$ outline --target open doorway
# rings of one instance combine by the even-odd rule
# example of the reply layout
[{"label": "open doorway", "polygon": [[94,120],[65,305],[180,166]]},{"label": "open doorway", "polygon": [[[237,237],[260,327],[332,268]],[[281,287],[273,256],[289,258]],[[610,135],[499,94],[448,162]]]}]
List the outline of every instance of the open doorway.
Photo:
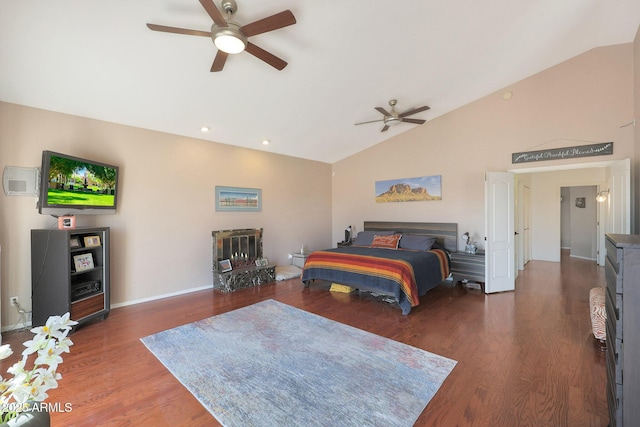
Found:
[{"label": "open doorway", "polygon": [[583,186],[561,187],[561,249],[568,250],[570,256],[583,259],[597,261],[598,250],[597,241],[598,224],[597,211],[597,186],[589,185]]},{"label": "open doorway", "polygon": [[[527,194],[526,212],[530,212],[530,236],[531,260],[561,262],[560,191],[562,187],[579,186],[594,186],[607,195],[606,202],[601,203],[598,212],[601,222],[596,233],[598,253],[596,258],[600,266],[604,263],[604,233],[626,234],[630,232],[631,195],[632,191],[630,159],[621,160],[515,169],[509,171],[516,184],[514,188],[527,187],[527,191],[520,191],[500,204],[494,205],[499,207],[491,214],[487,208],[487,190],[489,186],[485,183],[485,234],[489,236],[488,224],[513,214],[516,199],[519,206],[524,205],[523,194]],[[510,256],[498,259],[494,256],[488,236],[485,248],[485,292],[492,288],[490,281],[494,280],[489,273],[489,266],[494,266],[497,271],[511,271],[512,266],[519,267],[518,260],[528,258],[517,253],[515,248],[520,248],[513,239]],[[515,228],[515,237],[523,235],[525,221],[519,220]],[[508,277],[515,282],[515,273]],[[487,172],[485,178],[492,173]]]},{"label": "open doorway", "polygon": [[[606,200],[600,203],[595,202],[595,197],[589,197],[589,202],[596,205],[597,249],[596,257],[599,265],[604,265],[604,233],[619,233],[624,234],[630,232],[630,199],[631,191],[630,168],[630,158],[616,161],[587,163],[552,167],[537,167],[512,170],[520,187],[525,186],[530,187],[531,243],[531,259],[545,261],[560,262],[561,244],[561,188],[568,187],[590,186],[606,194]],[[519,204],[524,205],[523,197],[524,191],[516,195]],[[515,230],[523,235],[523,222],[521,222]]]}]

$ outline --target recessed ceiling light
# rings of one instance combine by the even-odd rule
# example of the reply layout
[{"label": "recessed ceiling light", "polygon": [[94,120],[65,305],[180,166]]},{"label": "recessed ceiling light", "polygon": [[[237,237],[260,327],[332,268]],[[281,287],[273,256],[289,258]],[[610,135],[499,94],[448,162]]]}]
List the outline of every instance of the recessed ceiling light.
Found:
[{"label": "recessed ceiling light", "polygon": [[505,100],[508,100],[512,98],[513,95],[511,91],[506,91],[502,94],[502,98]]},{"label": "recessed ceiling light", "polygon": [[201,132],[206,133],[210,132],[211,131],[211,127],[207,126],[202,126],[201,128]]},{"label": "recessed ceiling light", "polygon": [[263,146],[264,145],[268,145],[270,142],[269,140],[265,139],[262,141]]}]

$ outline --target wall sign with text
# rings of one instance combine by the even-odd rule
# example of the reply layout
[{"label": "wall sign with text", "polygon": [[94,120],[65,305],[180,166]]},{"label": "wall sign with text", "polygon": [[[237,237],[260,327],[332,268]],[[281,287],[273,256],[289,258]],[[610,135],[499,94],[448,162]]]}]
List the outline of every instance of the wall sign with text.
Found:
[{"label": "wall sign with text", "polygon": [[551,160],[569,159],[574,158],[608,155],[613,154],[613,142],[606,142],[608,143],[603,143],[587,145],[535,151],[515,153],[512,154],[512,164]]}]

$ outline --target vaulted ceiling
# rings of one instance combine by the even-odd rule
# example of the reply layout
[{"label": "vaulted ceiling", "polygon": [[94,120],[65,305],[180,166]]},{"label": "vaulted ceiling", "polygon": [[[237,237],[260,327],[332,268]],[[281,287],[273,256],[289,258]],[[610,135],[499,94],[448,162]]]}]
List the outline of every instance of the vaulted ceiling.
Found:
[{"label": "vaulted ceiling", "polygon": [[[149,31],[146,22],[210,32],[212,20],[198,0],[1,0],[0,5],[0,101],[14,103],[158,131],[331,163],[360,151],[416,126],[405,122],[380,133],[381,123],[354,126],[358,122],[382,118],[374,107],[388,108],[389,99],[396,98],[400,111],[428,104],[432,109],[412,116],[427,121],[593,48],[632,41],[640,24],[640,0],[538,0],[445,1],[427,0],[350,0],[342,3],[306,0],[238,0],[238,10],[233,19],[243,25],[288,9],[294,13],[297,24],[251,37],[250,41],[289,63],[281,72],[245,52],[230,56],[221,72],[209,72],[216,50],[210,38]],[[200,132],[203,126],[211,128],[207,133]]]}]

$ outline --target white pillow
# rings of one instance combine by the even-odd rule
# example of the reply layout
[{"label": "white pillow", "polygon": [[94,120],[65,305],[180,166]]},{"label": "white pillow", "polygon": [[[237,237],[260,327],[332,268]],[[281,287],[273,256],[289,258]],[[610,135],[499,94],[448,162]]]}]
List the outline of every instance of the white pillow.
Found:
[{"label": "white pillow", "polygon": [[276,272],[276,280],[280,281],[285,280],[296,278],[301,276],[302,271],[299,267],[292,265],[285,266],[277,266],[275,270]]}]

